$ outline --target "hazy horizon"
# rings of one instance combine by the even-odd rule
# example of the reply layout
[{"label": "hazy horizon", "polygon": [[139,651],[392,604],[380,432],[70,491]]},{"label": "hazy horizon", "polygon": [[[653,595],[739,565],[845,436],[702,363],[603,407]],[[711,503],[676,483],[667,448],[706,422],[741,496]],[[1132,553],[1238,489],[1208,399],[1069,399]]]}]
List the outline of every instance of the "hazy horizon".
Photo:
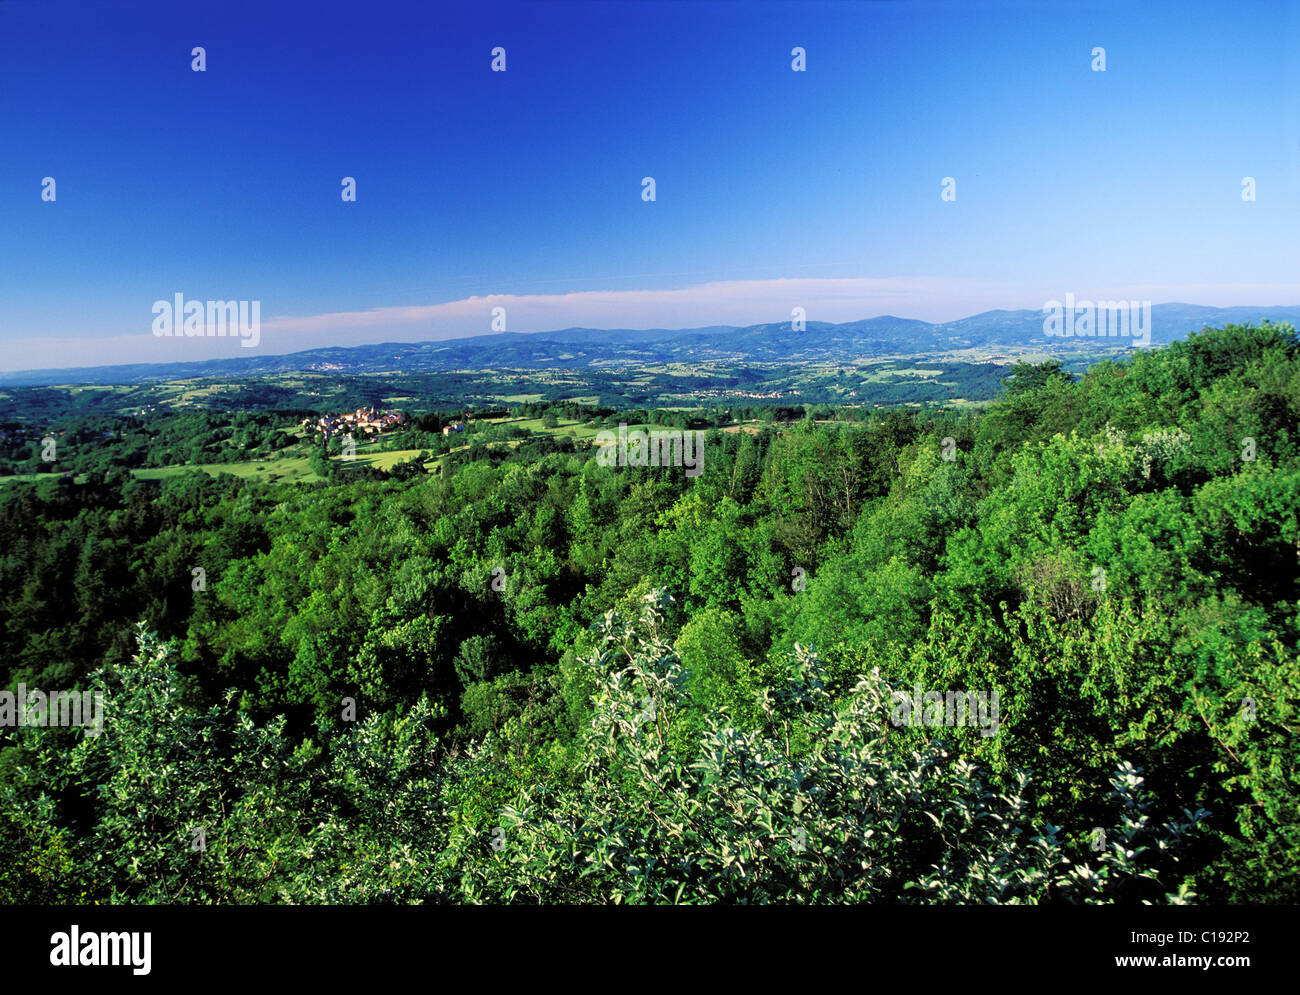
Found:
[{"label": "hazy horizon", "polygon": [[[350,348],[367,345],[397,345],[444,341],[455,342],[504,333],[489,330],[464,334],[420,335],[413,332],[411,337],[395,338],[377,334],[364,338],[354,332],[350,341],[331,341],[280,350],[262,348],[252,351],[241,348],[237,338],[181,337],[155,339],[160,344],[168,344],[173,353],[166,357],[156,356],[140,360],[118,359],[103,363],[83,363],[21,368],[0,365],[0,374],[18,374],[144,364],[160,364],[225,359],[284,356],[330,348]],[[789,322],[788,315],[772,319],[742,322],[707,322],[685,325],[650,325],[641,327],[570,324],[534,329],[509,330],[504,334],[541,335],[577,330],[616,334],[643,331],[683,332],[712,327],[731,327],[740,328]],[[836,320],[809,317],[807,322],[840,325],[891,318],[906,321],[918,320],[931,324],[959,321],[1001,311],[1010,314],[1042,311],[1040,307],[1021,308],[994,307],[949,318],[933,320],[895,312],[886,312]],[[1200,307],[1222,310],[1233,308],[1288,309],[1300,310],[1300,303],[1209,305],[1180,300],[1150,302],[1152,307]],[[194,346],[207,346],[212,355],[200,355]],[[1044,338],[1044,349],[1050,349],[1054,345],[1052,339]],[[1099,294],[1094,300],[1114,299]]]}]

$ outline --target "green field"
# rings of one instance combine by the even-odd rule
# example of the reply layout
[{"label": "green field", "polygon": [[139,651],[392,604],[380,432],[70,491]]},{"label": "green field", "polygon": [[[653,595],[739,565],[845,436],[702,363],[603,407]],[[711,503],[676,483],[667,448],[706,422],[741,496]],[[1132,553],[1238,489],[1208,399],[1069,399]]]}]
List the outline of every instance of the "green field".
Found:
[{"label": "green field", "polygon": [[321,479],[311,470],[308,457],[286,457],[277,459],[224,463],[173,466],[132,470],[132,474],[139,479],[164,479],[195,470],[199,470],[214,476],[226,473],[242,478],[253,478],[274,482],[311,482]]}]

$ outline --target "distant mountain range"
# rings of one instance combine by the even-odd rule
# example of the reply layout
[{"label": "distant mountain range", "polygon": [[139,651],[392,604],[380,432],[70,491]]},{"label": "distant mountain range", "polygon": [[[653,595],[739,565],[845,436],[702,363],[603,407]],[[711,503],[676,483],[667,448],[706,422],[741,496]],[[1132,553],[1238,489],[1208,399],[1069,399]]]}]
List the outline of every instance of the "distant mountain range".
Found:
[{"label": "distant mountain range", "polygon": [[[312,349],[286,355],[263,355],[179,363],[138,364],[0,373],[0,386],[33,386],[79,383],[122,384],[199,377],[236,377],[312,371],[355,374],[500,369],[538,370],[682,363],[739,362],[772,363],[840,362],[885,356],[921,354],[971,349],[1056,351],[1126,345],[1128,338],[1058,338],[1045,336],[1042,310],[993,310],[944,324],[887,316],[837,324],[809,322],[804,330],[794,331],[790,321],[741,327],[717,326],[676,330],[606,330],[577,328],[535,333],[502,333],[431,342],[393,343]],[[1273,321],[1300,326],[1300,306],[1218,308],[1172,303],[1152,306],[1152,345],[1162,345],[1205,327]]]}]

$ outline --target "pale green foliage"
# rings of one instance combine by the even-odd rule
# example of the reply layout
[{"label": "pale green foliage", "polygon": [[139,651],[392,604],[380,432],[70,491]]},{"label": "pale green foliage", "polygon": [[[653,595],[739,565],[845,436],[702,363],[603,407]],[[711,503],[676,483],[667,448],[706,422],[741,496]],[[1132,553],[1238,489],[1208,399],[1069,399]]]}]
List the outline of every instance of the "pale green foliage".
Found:
[{"label": "pale green foliage", "polygon": [[[661,635],[667,594],[647,593],[638,623],[610,611],[597,628],[606,646],[587,661],[598,687],[578,771],[534,776],[489,834],[459,814],[465,800],[501,784],[501,762],[490,739],[463,757],[439,756],[434,728],[441,715],[423,699],[403,716],[371,715],[333,738],[328,757],[309,743],[292,750],[280,722],[261,727],[227,703],[196,715],[182,706],[172,652],[141,630],[139,654],[121,673],[102,676],[109,701],[103,736],[81,738],[68,756],[40,746],[38,729],[23,730],[34,758],[0,809],[30,849],[36,869],[15,886],[53,894],[48,868],[57,857],[62,894],[109,902],[223,903],[227,902],[1002,903],[1186,900],[1185,885],[1176,897],[1176,842],[1204,813],[1155,831],[1141,809],[1141,778],[1129,767],[1113,780],[1117,826],[1107,830],[1108,850],[1077,864],[1057,828],[1032,823],[1023,776],[1004,792],[937,742],[923,746],[888,722],[891,686],[874,672],[840,701],[831,698],[818,657],[796,645],[789,684],[761,697],[759,729],[742,731],[722,708],[708,711],[698,736],[674,736],[689,704],[679,658]],[[70,851],[68,799],[87,791],[90,816]],[[193,830],[206,831],[204,851],[192,849]]]},{"label": "pale green foliage", "polygon": [[[19,784],[0,799],[0,809],[21,827],[35,853],[64,846],[66,813],[55,802],[82,793],[94,814],[93,823],[81,831],[70,881],[61,882],[62,890],[108,902],[174,903],[386,901],[412,897],[410,884],[446,837],[440,810],[440,785],[428,761],[435,712],[422,700],[399,720],[372,715],[335,740],[334,754],[326,764],[310,743],[292,750],[281,720],[263,727],[227,705],[196,715],[182,705],[173,652],[140,627],[138,655],[119,673],[99,677],[106,694],[104,734],[82,737],[68,755],[56,753],[40,742],[44,729],[20,729],[34,755]],[[195,829],[204,828],[203,850],[196,850]]]},{"label": "pale green foliage", "polygon": [[[986,785],[975,768],[936,744],[919,751],[888,723],[890,686],[876,673],[862,679],[839,704],[828,695],[817,656],[797,646],[792,684],[764,702],[767,730],[752,734],[735,729],[724,713],[712,713],[695,754],[675,752],[672,731],[686,704],[679,658],[658,634],[667,596],[660,591],[646,595],[641,629],[612,611],[599,627],[609,648],[588,661],[602,676],[584,769],[575,790],[552,791],[538,785],[503,813],[503,844],[485,861],[474,859],[475,844],[462,840],[465,898],[493,902],[767,903],[886,902],[1035,903],[1045,901],[1187,900],[1186,888],[1168,897],[1156,873],[1176,863],[1173,846],[1205,813],[1189,814],[1187,823],[1152,829],[1141,809],[1141,778],[1129,767],[1112,781],[1119,825],[1106,831],[1111,845],[1092,862],[1072,862],[1056,827],[1032,825],[1022,776],[1011,793]],[[808,743],[803,751],[791,750],[793,737]]]}]

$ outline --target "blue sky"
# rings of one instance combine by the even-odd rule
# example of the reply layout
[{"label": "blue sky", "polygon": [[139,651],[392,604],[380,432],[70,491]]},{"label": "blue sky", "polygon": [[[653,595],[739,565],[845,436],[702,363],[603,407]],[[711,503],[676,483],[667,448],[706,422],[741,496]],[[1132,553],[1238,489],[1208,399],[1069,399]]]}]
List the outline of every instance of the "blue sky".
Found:
[{"label": "blue sky", "polygon": [[[490,332],[491,307],[504,305],[510,332],[563,327],[672,327],[785,320],[800,305],[810,320],[849,320],[887,312],[939,321],[994,307],[1036,307],[1067,294],[1220,304],[1300,304],[1300,14],[1296,4],[741,2],[550,0],[504,3],[125,3],[0,0],[0,369],[54,367],[240,354],[229,339],[159,339],[149,332],[157,299],[260,300],[264,352]],[[342,177],[357,178],[357,202],[340,200]],[[791,71],[792,47],[807,49],[807,72]],[[505,47],[507,72],[490,71],[493,47]],[[192,47],[206,48],[206,72],[191,71]],[[1091,71],[1093,47],[1105,47],[1106,72]],[[656,201],[642,201],[642,177],[656,178]],[[956,201],[940,199],[942,178],[955,178]],[[1240,198],[1245,176],[1255,177],[1257,201]],[[53,204],[40,198],[45,176],[57,182]]]}]

